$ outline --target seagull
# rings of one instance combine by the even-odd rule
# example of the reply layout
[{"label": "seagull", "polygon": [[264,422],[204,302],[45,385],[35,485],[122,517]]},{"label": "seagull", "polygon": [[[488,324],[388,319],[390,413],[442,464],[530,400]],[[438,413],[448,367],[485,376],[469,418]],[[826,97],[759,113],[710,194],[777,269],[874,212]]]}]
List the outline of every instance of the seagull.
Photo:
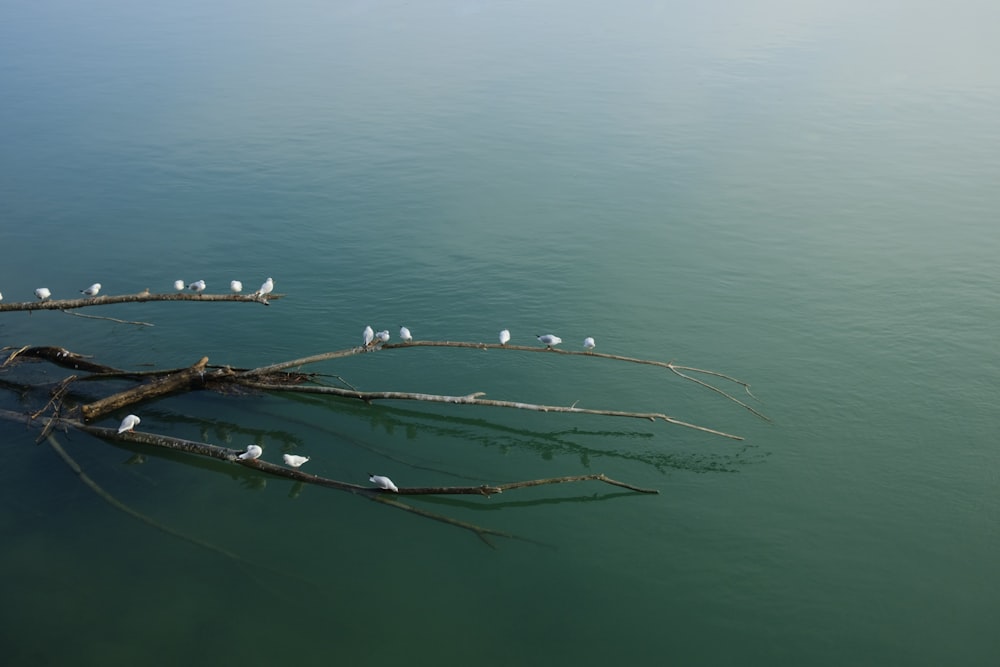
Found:
[{"label": "seagull", "polygon": [[593,337],[586,337],[583,342],[583,347],[588,351],[593,350],[596,345],[595,341]]},{"label": "seagull", "polygon": [[195,282],[188,285],[188,289],[197,293],[203,292],[206,288],[206,284],[204,280],[199,280]]},{"label": "seagull", "polygon": [[365,327],[363,331],[363,336],[364,346],[366,347],[370,346],[374,339],[374,331],[370,325]]},{"label": "seagull", "polygon": [[253,460],[259,458],[262,454],[262,447],[255,444],[250,444],[246,450],[238,455],[238,459],[243,460]]},{"label": "seagull", "polygon": [[230,284],[231,291],[234,293],[238,293],[242,292],[243,286],[240,280],[233,280]]},{"label": "seagull", "polygon": [[283,457],[285,463],[290,466],[297,468],[310,460],[310,457],[305,456],[301,456],[290,454],[284,454]]},{"label": "seagull", "polygon": [[388,330],[383,330],[376,333],[375,335],[381,343],[385,343],[389,341],[390,335]]},{"label": "seagull", "polygon": [[0,294],[0,301],[4,300],[3,299],[3,296],[1,292]]},{"label": "seagull", "polygon": [[369,481],[375,484],[378,488],[394,492],[398,492],[397,486],[387,477],[370,473]]},{"label": "seagull", "polygon": [[264,296],[271,293],[274,287],[273,279],[269,276],[267,279],[261,286],[257,293],[258,296]]},{"label": "seagull", "polygon": [[34,289],[34,293],[37,298],[41,300],[47,300],[51,295],[50,289],[43,287]]},{"label": "seagull", "polygon": [[509,330],[505,329],[499,332],[499,339],[501,346],[505,346],[510,339],[510,334]]},{"label": "seagull", "polygon": [[186,289],[186,286],[183,280],[176,280],[174,283],[174,288],[178,291],[182,291]]},{"label": "seagull", "polygon": [[128,431],[133,431],[134,429],[141,421],[139,417],[133,414],[128,414],[122,421],[118,429],[118,434]]},{"label": "seagull", "polygon": [[402,342],[408,343],[412,341],[412,336],[410,331],[406,326],[401,326],[399,332],[400,338],[404,341]]},{"label": "seagull", "polygon": [[90,297],[96,296],[100,292],[102,285],[99,283],[94,283],[89,287],[85,289],[79,291],[84,295]]},{"label": "seagull", "polygon": [[537,337],[540,342],[544,344],[550,349],[555,345],[562,343],[562,339],[552,334],[546,334],[542,335],[538,335]]}]

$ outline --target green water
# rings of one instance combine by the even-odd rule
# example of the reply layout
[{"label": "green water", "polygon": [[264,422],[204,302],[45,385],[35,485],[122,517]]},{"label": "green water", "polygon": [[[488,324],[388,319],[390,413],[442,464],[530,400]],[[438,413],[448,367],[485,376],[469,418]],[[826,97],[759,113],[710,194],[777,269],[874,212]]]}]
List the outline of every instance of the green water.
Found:
[{"label": "green water", "polygon": [[[405,486],[476,484],[602,472],[661,493],[644,497],[593,483],[530,489],[491,498],[417,498],[414,506],[523,537],[487,546],[467,532],[322,488],[303,489],[232,466],[66,434],[59,441],[94,481],[129,507],[241,560],[153,529],[105,503],[24,425],[1,421],[0,648],[5,665],[350,662],[519,664],[996,665],[1000,534],[997,344],[1000,177],[1000,80],[994,3],[794,3],[176,2],[154,8],[113,0],[91,4],[9,1],[0,8],[0,287],[5,303],[29,299],[42,284],[63,298],[98,280],[109,294],[170,290],[174,279],[204,280],[218,293],[235,277],[252,290],[269,275],[285,298],[270,305],[147,303],[89,309],[90,314],[154,323],[138,327],[50,312],[0,314],[0,346],[59,345],[124,368],[187,366],[206,355],[216,364],[257,365],[358,345],[363,327],[410,327],[418,339],[490,341],[505,327],[519,345],[552,331],[572,350],[593,335],[600,351],[718,370],[750,382],[758,402],[726,386],[774,420],[766,423],[720,396],[657,369],[568,356],[431,348],[379,352],[317,366],[363,389],[435,392],[593,408],[658,412],[743,436],[741,442],[645,421],[395,402],[365,404],[295,396],[187,394],[140,406],[143,430],[236,447],[258,440],[273,463],[286,451],[310,456],[309,472],[362,484],[374,470]],[[54,382],[66,374],[46,365],[0,370],[0,381]],[[48,399],[3,385],[0,408],[30,412]]]}]

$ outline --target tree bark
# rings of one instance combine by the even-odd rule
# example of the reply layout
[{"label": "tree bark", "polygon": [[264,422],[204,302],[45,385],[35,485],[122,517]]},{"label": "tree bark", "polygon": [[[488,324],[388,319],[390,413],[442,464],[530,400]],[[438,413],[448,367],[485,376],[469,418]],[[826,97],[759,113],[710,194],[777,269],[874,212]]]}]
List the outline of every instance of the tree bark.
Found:
[{"label": "tree bark", "polygon": [[[208,362],[208,357],[203,357],[200,361],[189,368],[149,383],[107,397],[81,407],[82,417],[87,421],[93,421],[123,407],[181,390],[199,389],[204,387],[206,381],[205,368]],[[221,370],[215,373],[226,373],[229,371]]]}]

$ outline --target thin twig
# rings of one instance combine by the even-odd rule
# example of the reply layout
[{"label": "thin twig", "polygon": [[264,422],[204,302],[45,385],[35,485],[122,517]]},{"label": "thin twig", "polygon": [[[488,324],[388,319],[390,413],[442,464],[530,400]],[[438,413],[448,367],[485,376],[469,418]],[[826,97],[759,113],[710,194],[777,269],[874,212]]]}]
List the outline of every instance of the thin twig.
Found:
[{"label": "thin twig", "polygon": [[[680,372],[677,368],[672,366],[670,370],[678,376],[696,383],[722,395],[753,413],[753,414],[766,421],[771,422],[769,418],[750,406],[722,390],[699,379],[692,377]],[[749,395],[749,385],[743,385]]]},{"label": "thin twig", "polygon": [[32,346],[26,345],[11,353],[8,357],[0,367],[1,368],[8,366],[11,363],[22,353],[27,350]]}]

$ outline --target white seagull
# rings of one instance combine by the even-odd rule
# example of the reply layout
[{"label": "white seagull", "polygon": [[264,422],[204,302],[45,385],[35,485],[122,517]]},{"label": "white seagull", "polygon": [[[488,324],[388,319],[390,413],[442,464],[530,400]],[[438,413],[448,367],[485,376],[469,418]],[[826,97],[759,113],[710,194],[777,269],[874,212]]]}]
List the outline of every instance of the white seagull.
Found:
[{"label": "white seagull", "polygon": [[376,333],[375,335],[381,343],[385,343],[389,341],[390,335],[388,330],[383,330]]},{"label": "white seagull", "polygon": [[238,293],[242,292],[243,286],[241,281],[237,280],[233,280],[230,284],[231,291],[234,293]]},{"label": "white seagull", "polygon": [[410,331],[406,326],[401,326],[399,332],[400,338],[404,341],[402,342],[408,343],[412,341],[412,336]]},{"label": "white seagull", "polygon": [[203,292],[206,288],[206,284],[204,280],[199,280],[195,282],[188,285],[188,289],[197,293]]},{"label": "white seagull", "polygon": [[0,301],[4,300],[3,299],[3,296],[1,292],[0,294]]},{"label": "white seagull", "polygon": [[257,296],[264,296],[272,292],[274,287],[273,279],[269,276],[266,281],[262,284],[260,288],[257,292]]},{"label": "white seagull", "polygon": [[369,481],[375,484],[378,488],[394,492],[398,492],[398,489],[391,479],[385,476],[375,475],[369,472]]},{"label": "white seagull", "polygon": [[134,429],[141,421],[139,417],[133,414],[128,414],[122,421],[118,429],[118,434],[128,431],[133,431]]},{"label": "white seagull", "polygon": [[187,288],[183,280],[177,280],[174,282],[174,286],[175,290],[179,291],[183,291]]},{"label": "white seagull", "polygon": [[262,454],[262,447],[255,444],[250,444],[246,450],[238,455],[238,459],[243,460],[253,460],[259,458]]},{"label": "white seagull", "polygon": [[592,350],[596,347],[596,343],[593,337],[586,337],[583,342],[583,347],[588,351]]},{"label": "white seagull", "polygon": [[310,457],[304,456],[300,456],[287,453],[283,455],[284,462],[289,466],[297,468],[310,460]]},{"label": "white seagull", "polygon": [[509,330],[505,329],[499,332],[499,341],[501,345],[505,346],[510,340],[510,334]]},{"label": "white seagull", "polygon": [[79,291],[84,295],[90,297],[96,296],[100,292],[102,285],[99,283],[94,283],[89,287],[85,289]]},{"label": "white seagull", "polygon": [[363,338],[364,346],[366,347],[370,346],[374,339],[374,331],[370,325],[365,327],[363,331]]},{"label": "white seagull", "polygon": [[34,289],[34,293],[37,298],[41,300],[47,300],[51,295],[50,289],[43,287]]},{"label": "white seagull", "polygon": [[540,342],[544,344],[550,349],[555,345],[562,343],[562,339],[559,337],[552,334],[545,334],[543,335],[538,335],[537,338]]}]

